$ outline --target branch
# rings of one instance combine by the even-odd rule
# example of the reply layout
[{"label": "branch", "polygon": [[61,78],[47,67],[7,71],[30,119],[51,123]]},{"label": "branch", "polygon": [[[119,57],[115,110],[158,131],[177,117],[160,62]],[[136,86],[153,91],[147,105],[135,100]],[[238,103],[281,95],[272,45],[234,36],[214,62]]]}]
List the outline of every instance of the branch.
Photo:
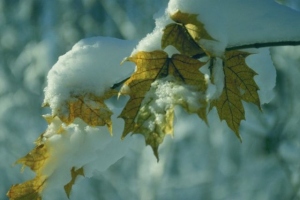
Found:
[{"label": "branch", "polygon": [[[284,46],[296,46],[300,45],[300,41],[283,41],[279,42],[272,42],[260,43],[248,44],[237,46],[226,47],[225,51],[238,50],[250,48],[262,48],[267,47]],[[192,57],[192,58],[197,59],[199,59],[207,55],[204,53],[200,53],[202,54],[197,54],[193,56]]]},{"label": "branch", "polygon": [[295,46],[300,45],[300,41],[283,41],[279,42],[273,42],[259,43],[249,44],[237,46],[228,47],[227,46],[226,51],[237,50],[249,48],[262,48],[267,47],[284,46]]}]

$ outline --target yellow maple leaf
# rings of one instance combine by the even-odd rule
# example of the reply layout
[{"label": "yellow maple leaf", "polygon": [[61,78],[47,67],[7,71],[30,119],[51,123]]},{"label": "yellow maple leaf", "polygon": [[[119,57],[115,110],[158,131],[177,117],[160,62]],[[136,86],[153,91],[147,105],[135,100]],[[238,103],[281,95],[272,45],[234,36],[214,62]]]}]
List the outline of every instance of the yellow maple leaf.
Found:
[{"label": "yellow maple leaf", "polygon": [[178,10],[178,11],[170,16],[171,19],[176,22],[168,25],[165,27],[161,42],[161,45],[163,49],[170,45],[174,46],[178,51],[185,55],[193,56],[205,53],[209,55],[210,53],[205,50],[199,43],[200,39],[214,40],[204,28],[204,24],[197,20],[197,14],[184,13]]},{"label": "yellow maple leaf", "polygon": [[43,175],[42,175],[41,171],[45,165],[46,161],[49,156],[46,145],[42,144],[38,144],[32,151],[22,158],[15,163],[19,163],[24,165],[22,167],[27,166],[36,173],[36,177],[33,179],[20,184],[13,185],[8,192],[7,195],[11,200],[41,200],[41,198],[40,194],[43,189],[43,187],[47,177]]},{"label": "yellow maple leaf", "polygon": [[7,197],[8,196],[10,200],[41,200],[40,191],[41,191],[46,179],[45,178],[45,177],[40,176],[36,176],[34,179],[27,181],[21,184],[19,184],[13,185],[7,193]]},{"label": "yellow maple leaf", "polygon": [[23,168],[25,166],[27,166],[32,170],[35,172],[39,172],[37,171],[42,167],[49,156],[46,145],[42,144],[41,144],[37,146],[30,152],[25,156],[24,157],[17,160],[16,164],[23,164]]},{"label": "yellow maple leaf", "polygon": [[251,54],[239,51],[229,51],[225,53],[225,57],[223,69],[225,77],[224,78],[224,86],[223,91],[220,97],[212,102],[212,106],[214,106],[217,108],[218,114],[221,120],[225,120],[230,128],[234,131],[237,137],[241,140],[240,136],[239,131],[240,122],[245,119],[245,113],[243,105],[242,100],[256,104],[260,109],[260,102],[257,90],[260,90],[254,80],[254,76],[257,75],[255,71],[248,67],[244,59]]},{"label": "yellow maple leaf", "polygon": [[68,112],[64,112],[60,111],[58,116],[62,121],[68,125],[73,122],[75,118],[80,118],[90,126],[102,126],[106,125],[111,133],[112,132],[112,128],[111,115],[113,114],[109,108],[108,108],[104,102],[107,99],[117,94],[117,92],[113,90],[109,90],[102,96],[97,96],[93,94],[88,94],[77,96],[72,96],[70,100],[66,103]]},{"label": "yellow maple leaf", "polygon": [[64,189],[69,199],[70,195],[70,193],[77,177],[77,176],[82,175],[80,176],[84,176],[84,172],[83,167],[82,167],[78,169],[76,171],[74,166],[71,170],[71,179],[69,183],[64,186]]},{"label": "yellow maple leaf", "polygon": [[[159,154],[157,152],[159,144],[161,144],[166,134],[173,134],[173,119],[174,115],[173,110],[174,105],[171,105],[165,110],[160,113],[163,119],[162,121],[155,120],[155,114],[148,109],[147,104],[151,104],[151,99],[146,102],[143,102],[147,93],[150,89],[153,82],[157,80],[162,80],[168,76],[172,76],[175,82],[188,85],[195,88],[199,91],[204,92],[206,89],[206,84],[204,79],[204,75],[198,69],[205,64],[197,60],[184,55],[175,54],[170,59],[166,52],[157,50],[159,51],[147,52],[139,52],[125,60],[135,62],[137,68],[135,72],[124,84],[120,92],[122,94],[129,94],[130,98],[119,117],[123,118],[125,122],[125,125],[122,137],[124,137],[131,132],[141,134],[145,136],[146,144],[151,146],[157,159]],[[205,119],[206,115],[204,113],[206,109],[200,108],[195,111],[190,112],[197,112],[199,116]],[[182,105],[189,112],[187,102],[180,102],[176,105]],[[153,121],[152,128],[146,125],[149,121]],[[203,103],[203,99],[199,99],[199,103]]]}]

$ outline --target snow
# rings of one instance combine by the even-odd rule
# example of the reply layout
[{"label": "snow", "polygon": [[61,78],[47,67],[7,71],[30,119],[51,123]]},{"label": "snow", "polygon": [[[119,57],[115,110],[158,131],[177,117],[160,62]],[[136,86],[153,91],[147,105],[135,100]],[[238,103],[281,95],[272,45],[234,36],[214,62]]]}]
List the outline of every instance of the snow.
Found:
[{"label": "snow", "polygon": [[202,99],[204,94],[200,91],[198,91],[194,88],[188,85],[186,85],[180,82],[175,81],[173,77],[168,76],[168,77],[156,81],[151,84],[151,88],[149,92],[145,97],[145,101],[153,100],[149,106],[153,108],[153,110],[157,110],[157,112],[164,112],[168,109],[173,107],[175,105],[183,104],[187,103],[189,107],[187,108],[192,112],[196,112],[201,106],[198,99]]},{"label": "snow", "polygon": [[246,58],[246,64],[255,71],[258,75],[255,76],[254,79],[257,84],[259,88],[258,92],[261,104],[269,103],[274,97],[274,92],[273,90],[276,84],[276,71],[272,60],[270,55],[269,48],[263,48],[258,50],[260,51],[251,55]]},{"label": "snow", "polygon": [[[154,130],[155,127],[154,124],[163,124],[168,123],[166,120],[166,116],[168,115],[168,111],[173,111],[174,107],[179,105],[186,106],[185,108],[188,112],[195,113],[203,106],[198,99],[204,99],[205,95],[203,91],[199,91],[195,88],[189,85],[184,84],[175,80],[175,78],[171,76],[168,76],[164,78],[157,80],[152,83],[149,91],[146,95],[142,103],[138,117],[142,118],[145,112],[147,117],[143,125],[147,124],[149,130]],[[150,118],[148,115],[150,112],[152,115]]]},{"label": "snow", "polygon": [[75,45],[71,50],[64,55],[60,57],[58,61],[49,72],[47,78],[47,86],[45,89],[45,95],[44,104],[48,104],[52,110],[52,114],[55,115],[64,102],[69,99],[70,95],[75,95],[88,93],[92,93],[99,96],[103,95],[105,91],[115,84],[130,76],[134,69],[131,63],[126,62],[121,67],[120,64],[124,57],[128,56],[136,43],[135,41],[127,41],[113,38],[103,37],[95,37],[82,40]]},{"label": "snow", "polygon": [[[76,119],[73,124],[67,126],[64,124],[56,117],[54,121],[45,133],[46,145],[50,155],[47,160],[46,167],[42,169],[42,174],[48,176],[45,189],[43,190],[42,194],[45,199],[51,198],[53,190],[62,191],[64,187],[71,179],[71,175],[70,171],[74,166],[76,170],[83,167],[84,171],[84,176],[87,178],[91,177],[96,173],[102,172],[126,154],[132,140],[126,139],[121,141],[121,136],[123,124],[123,120],[117,119],[117,115],[113,115],[113,120],[116,135],[110,136],[107,127],[91,127],[86,124],[80,119]],[[57,130],[62,126],[64,131],[57,135]]]},{"label": "snow", "polygon": [[[215,99],[219,97],[223,91],[224,85],[224,78],[223,63],[222,59],[218,58],[215,58],[213,62],[212,74],[212,76],[209,68],[210,62],[209,62],[200,69],[200,70],[204,75],[205,73],[205,77],[208,87],[206,93],[206,100],[209,101]],[[211,76],[214,77],[213,84],[211,81]]]}]

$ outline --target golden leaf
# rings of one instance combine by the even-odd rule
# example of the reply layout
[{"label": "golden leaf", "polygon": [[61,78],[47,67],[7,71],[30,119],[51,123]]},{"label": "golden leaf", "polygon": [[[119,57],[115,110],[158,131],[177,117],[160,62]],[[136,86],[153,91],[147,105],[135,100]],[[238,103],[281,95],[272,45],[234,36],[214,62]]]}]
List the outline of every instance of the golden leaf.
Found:
[{"label": "golden leaf", "polygon": [[[141,134],[145,136],[146,144],[151,146],[157,159],[159,154],[157,152],[159,144],[161,144],[164,138],[165,134],[173,134],[173,106],[170,105],[168,109],[160,113],[164,119],[162,122],[155,121],[154,113],[150,112],[146,105],[151,103],[151,99],[147,102],[143,102],[147,93],[150,89],[152,83],[156,80],[161,80],[171,75],[176,83],[177,82],[191,86],[202,92],[206,90],[206,85],[203,74],[200,73],[199,68],[205,64],[197,60],[184,55],[175,54],[170,59],[165,51],[154,51],[152,52],[139,52],[131,57],[130,57],[125,60],[134,62],[136,64],[137,68],[134,74],[124,83],[123,87],[127,88],[126,94],[130,94],[130,98],[119,117],[123,118],[125,122],[125,125],[122,137],[124,137],[131,132]],[[176,105],[181,105],[189,111],[188,108],[187,102],[181,102]],[[202,117],[203,108],[199,108],[196,112]],[[152,128],[148,128],[149,126],[144,124],[150,121],[153,122]],[[200,98],[199,103],[202,101]]]},{"label": "golden leaf", "polygon": [[84,174],[83,167],[79,168],[80,169],[75,170],[74,166],[71,170],[71,179],[69,183],[64,186],[64,189],[69,199],[70,195],[70,193],[77,177],[77,176],[82,175],[80,176],[84,176]]},{"label": "golden leaf", "polygon": [[174,23],[166,26],[164,30],[164,34],[163,35],[161,44],[163,49],[170,45],[174,46],[178,51],[185,55],[189,55],[192,56],[200,54],[203,54],[204,52],[200,46],[198,44],[190,35],[185,28],[185,27],[180,24],[176,24]]},{"label": "golden leaf", "polygon": [[37,146],[30,152],[25,156],[24,157],[17,160],[16,164],[23,164],[23,168],[25,166],[27,166],[32,170],[36,172],[42,167],[49,156],[47,150],[46,146],[44,144],[40,144]]},{"label": "golden leaf", "polygon": [[225,77],[224,78],[224,88],[222,93],[220,97],[212,102],[212,106],[216,106],[219,116],[221,120],[225,120],[230,128],[234,131],[237,137],[241,140],[239,132],[240,121],[245,119],[245,113],[244,108],[242,104],[242,100],[256,104],[260,109],[260,102],[259,97],[257,91],[259,89],[253,78],[257,75],[255,71],[248,67],[244,59],[251,54],[239,51],[229,51],[225,53],[225,59],[223,68]]},{"label": "golden leaf", "polygon": [[163,49],[170,45],[174,46],[178,51],[185,55],[193,56],[204,53],[211,54],[205,50],[199,43],[200,39],[214,40],[205,29],[203,23],[199,22],[197,18],[197,14],[184,13],[179,11],[169,16],[171,19],[176,22],[168,25],[165,27],[161,42],[162,47]]},{"label": "golden leaf", "polygon": [[194,14],[184,13],[178,10],[178,11],[170,16],[171,19],[176,22],[182,24],[186,26],[188,31],[193,38],[194,40],[198,41],[201,39],[214,40],[208,33],[204,28],[204,24],[200,22],[199,22],[197,18],[198,14]]},{"label": "golden leaf", "polygon": [[8,192],[7,195],[11,200],[41,200],[40,194],[43,189],[44,182],[46,181],[46,176],[42,175],[41,171],[44,167],[46,164],[47,160],[49,157],[49,153],[47,147],[42,141],[42,135],[37,141],[37,146],[26,155],[22,158],[16,161],[16,164],[23,164],[22,171],[25,165],[26,166],[28,167],[35,172],[36,172],[36,177],[33,179],[20,184],[13,185]]},{"label": "golden leaf", "polygon": [[107,92],[102,96],[100,97],[93,94],[89,94],[78,96],[73,96],[72,99],[67,102],[68,112],[59,112],[58,116],[62,121],[68,125],[68,124],[72,123],[75,119],[76,118],[80,118],[89,125],[92,126],[102,126],[106,125],[111,133],[112,131],[112,124],[110,116],[111,117],[112,113],[109,108],[108,108],[104,102],[107,99],[117,94],[117,92],[113,90],[111,90]]},{"label": "golden leaf", "polygon": [[40,195],[41,190],[44,185],[46,178],[42,176],[36,176],[34,179],[27,181],[21,184],[19,184],[13,185],[7,193],[7,197],[8,196],[10,200],[40,200],[42,199]]}]

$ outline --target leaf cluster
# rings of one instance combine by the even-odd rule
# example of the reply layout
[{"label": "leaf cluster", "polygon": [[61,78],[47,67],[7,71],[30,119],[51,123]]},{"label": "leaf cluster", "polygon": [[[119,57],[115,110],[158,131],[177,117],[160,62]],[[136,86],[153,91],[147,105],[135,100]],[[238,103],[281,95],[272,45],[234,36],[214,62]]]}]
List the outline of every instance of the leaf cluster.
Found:
[{"label": "leaf cluster", "polygon": [[[157,159],[158,157],[158,147],[163,141],[165,134],[173,134],[173,117],[174,114],[173,109],[175,105],[180,105],[187,111],[191,113],[197,113],[200,118],[207,122],[206,117],[209,108],[216,107],[221,120],[225,120],[230,128],[232,129],[240,140],[239,128],[241,121],[245,119],[245,115],[242,100],[253,103],[260,107],[260,103],[257,91],[259,89],[253,78],[257,74],[246,65],[245,58],[251,54],[240,51],[231,51],[225,52],[221,62],[224,75],[224,85],[222,93],[218,98],[211,100],[206,99],[205,94],[207,86],[204,76],[199,69],[204,65],[209,64],[211,69],[210,80],[213,83],[215,78],[213,73],[214,68],[215,52],[210,52],[202,45],[201,40],[217,41],[205,30],[204,24],[199,21],[197,15],[179,11],[169,16],[174,22],[168,25],[164,28],[161,40],[161,48],[164,49],[170,45],[175,47],[180,53],[173,55],[169,58],[166,52],[159,50],[151,52],[139,52],[125,60],[136,63],[137,70],[124,84],[126,89],[130,88],[130,99],[124,109],[120,116],[125,120],[125,125],[123,137],[130,133],[138,133],[145,136],[146,144],[151,146]],[[198,101],[201,105],[195,110],[187,109],[191,103],[183,100],[181,103],[173,102],[172,105],[165,109],[164,117],[161,123],[156,123],[154,129],[149,129],[148,120],[153,121],[153,112],[145,112],[143,108],[149,104],[147,100],[147,94],[155,81],[162,80],[167,76],[173,76],[172,81],[179,85],[187,85],[186,89],[190,94],[195,90],[200,93]],[[204,56],[208,57],[207,62],[201,62],[195,58]],[[179,92],[176,98],[184,99]],[[163,82],[170,82],[169,78]],[[164,127],[172,127],[167,129]]]},{"label": "leaf cluster", "polygon": [[[258,87],[253,78],[257,74],[246,65],[245,58],[251,54],[240,51],[225,51],[223,57],[216,58],[215,53],[209,51],[202,45],[201,40],[216,41],[207,31],[196,14],[185,13],[178,11],[169,17],[174,21],[164,28],[161,40],[161,48],[151,52],[141,51],[125,59],[136,64],[136,70],[128,79],[124,80],[123,85],[119,92],[109,88],[105,94],[98,96],[92,93],[71,96],[57,113],[45,118],[49,125],[47,129],[36,142],[36,147],[29,153],[16,162],[32,169],[36,174],[35,178],[26,182],[12,186],[6,195],[13,200],[40,200],[42,192],[50,175],[45,173],[45,169],[52,164],[49,160],[52,155],[46,135],[64,134],[63,124],[68,125],[73,123],[78,117],[89,126],[107,126],[112,134],[112,125],[111,117],[113,113],[105,104],[105,100],[117,95],[129,95],[130,97],[120,116],[125,122],[122,138],[130,134],[142,134],[145,138],[146,145],[150,145],[158,161],[159,158],[158,151],[159,146],[163,141],[166,134],[173,135],[174,125],[175,107],[180,106],[187,112],[196,114],[207,123],[207,114],[213,107],[217,109],[220,119],[225,121],[240,139],[239,128],[241,121],[245,119],[245,113],[242,101],[251,102],[260,107],[259,97],[257,93]],[[216,67],[221,67],[224,75],[224,86],[219,97],[211,100],[206,98],[207,82],[204,74],[199,71],[204,65],[210,65],[211,72],[210,76],[210,82],[214,83],[216,78],[213,73]],[[74,167],[70,170],[71,180],[64,187],[66,193],[69,198],[73,184],[79,175],[84,176],[84,167],[78,169]],[[180,53],[169,56],[164,50],[169,45],[174,46]],[[195,58],[205,56],[209,59],[204,62]],[[222,59],[221,66],[216,66],[215,59]],[[49,128],[56,123],[60,124],[56,130]],[[189,100],[190,96],[193,96],[193,101]]]}]

